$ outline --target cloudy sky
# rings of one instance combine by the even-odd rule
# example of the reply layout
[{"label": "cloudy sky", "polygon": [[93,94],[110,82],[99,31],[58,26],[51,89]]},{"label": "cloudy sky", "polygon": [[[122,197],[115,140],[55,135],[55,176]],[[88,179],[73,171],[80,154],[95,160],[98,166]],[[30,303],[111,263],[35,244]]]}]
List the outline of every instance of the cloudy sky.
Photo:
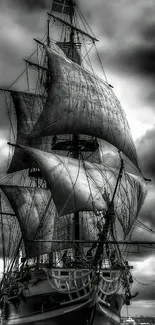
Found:
[{"label": "cloudy sky", "polygon": [[[140,214],[139,219],[149,227],[155,230],[155,166],[154,162],[155,156],[155,95],[154,91],[155,73],[155,9],[154,0],[78,0],[78,4],[82,12],[94,33],[100,41],[97,46],[109,83],[114,86],[114,90],[126,112],[130,125],[144,175],[152,179],[151,183],[148,187],[148,195],[143,208]],[[1,0],[0,5],[0,88],[8,87],[14,80],[25,68],[22,58],[27,58],[35,49],[33,38],[42,39],[46,28],[46,13],[51,7],[51,0]],[[145,248],[139,253],[131,254],[130,260],[134,267],[133,274],[135,280],[134,285],[134,291],[139,291],[137,298],[133,301],[129,311],[131,315],[142,314],[155,316],[155,283],[155,255],[154,250]],[[9,122],[3,104],[1,108],[0,129],[0,167],[1,175],[4,171],[6,158],[8,154],[6,143],[8,135],[7,131]],[[155,240],[155,235],[148,233],[141,229],[136,229],[132,236],[135,238],[150,240]],[[93,52],[91,58],[95,67],[97,72],[101,75],[100,69],[97,59],[97,55]],[[127,311],[124,307],[124,315]]]}]

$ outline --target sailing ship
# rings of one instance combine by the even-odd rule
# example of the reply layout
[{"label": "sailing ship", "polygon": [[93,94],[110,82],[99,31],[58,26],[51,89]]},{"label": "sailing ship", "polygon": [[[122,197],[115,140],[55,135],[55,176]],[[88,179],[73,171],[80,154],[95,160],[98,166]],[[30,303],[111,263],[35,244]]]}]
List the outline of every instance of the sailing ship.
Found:
[{"label": "sailing ship", "polygon": [[[131,268],[127,261],[127,245],[119,246],[119,240],[129,239],[134,228],[136,219],[146,195],[146,182],[140,170],[136,152],[129,126],[124,112],[110,84],[96,75],[88,59],[88,45],[94,47],[97,40],[89,27],[74,0],[54,0],[47,21],[47,32],[43,40],[37,40],[36,61],[26,60],[27,91],[13,88],[1,89],[1,95],[5,98],[10,124],[10,134],[9,147],[13,152],[7,175],[0,181],[1,197],[1,231],[4,272],[1,284],[1,304],[3,324],[7,325],[28,324],[79,325],[120,324],[121,311],[123,304],[129,304],[132,297],[131,290],[132,283]],[[34,90],[30,74],[35,71],[38,76]],[[58,40],[53,41],[53,30]],[[87,58],[86,67],[84,67],[84,58]],[[112,159],[108,160],[109,152]],[[60,27],[61,38],[58,31]],[[87,54],[83,54],[85,49]]]}]

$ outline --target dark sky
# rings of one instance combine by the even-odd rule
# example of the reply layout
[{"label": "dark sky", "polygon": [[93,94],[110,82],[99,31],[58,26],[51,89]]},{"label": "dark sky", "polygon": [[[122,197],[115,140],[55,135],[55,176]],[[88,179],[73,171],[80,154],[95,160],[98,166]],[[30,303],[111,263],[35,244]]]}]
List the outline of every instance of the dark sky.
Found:
[{"label": "dark sky", "polygon": [[[142,210],[140,213],[139,219],[147,224],[150,228],[155,229],[155,130],[155,94],[154,90],[155,76],[155,7],[154,0],[79,0],[77,2],[82,12],[94,33],[100,41],[97,46],[109,82],[114,86],[114,90],[120,101],[127,115],[137,149],[142,170],[144,175],[152,179],[151,183],[148,187],[148,195]],[[8,87],[13,81],[24,69],[24,63],[21,59],[27,57],[34,51],[35,47],[34,38],[42,39],[46,29],[46,12],[51,9],[51,0],[1,0],[0,5],[0,72],[1,76],[0,87]],[[155,255],[152,249],[152,253],[139,254],[131,255],[131,265],[133,261],[134,268],[133,275],[140,283],[150,283],[155,280]],[[155,285],[140,285],[135,281],[134,288],[140,292],[138,296],[130,309],[131,313],[155,315],[154,309],[155,307]],[[0,148],[1,152],[0,161],[0,169],[3,173],[6,158],[8,154],[8,150],[6,143],[8,135],[7,131],[8,121],[5,111],[2,104],[1,112],[0,127]],[[142,238],[155,240],[155,236],[137,228],[133,234],[134,238]],[[102,77],[101,73],[95,52],[92,52],[91,59],[98,74]],[[15,87],[22,87],[19,83]]]}]

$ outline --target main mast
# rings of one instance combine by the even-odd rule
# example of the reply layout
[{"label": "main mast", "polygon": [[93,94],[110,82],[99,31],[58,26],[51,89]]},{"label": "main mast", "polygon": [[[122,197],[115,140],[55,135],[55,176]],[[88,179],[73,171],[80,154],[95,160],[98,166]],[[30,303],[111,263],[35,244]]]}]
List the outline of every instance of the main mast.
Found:
[{"label": "main mast", "polygon": [[[72,153],[72,157],[76,159],[80,158],[79,157],[79,150],[78,146],[79,138],[77,134],[73,134],[72,139],[72,146],[73,148]],[[80,238],[80,231],[79,216],[79,212],[75,212],[77,213],[74,213],[74,236],[75,240],[79,240]],[[71,57],[72,61],[74,57],[74,50],[75,46],[74,37],[74,31],[72,27],[71,26],[70,35],[70,43]],[[70,21],[71,25],[73,25],[74,13],[74,2],[71,0],[70,1]],[[78,244],[76,244],[75,249],[75,258],[76,260],[79,258],[80,250],[80,245]]]}]

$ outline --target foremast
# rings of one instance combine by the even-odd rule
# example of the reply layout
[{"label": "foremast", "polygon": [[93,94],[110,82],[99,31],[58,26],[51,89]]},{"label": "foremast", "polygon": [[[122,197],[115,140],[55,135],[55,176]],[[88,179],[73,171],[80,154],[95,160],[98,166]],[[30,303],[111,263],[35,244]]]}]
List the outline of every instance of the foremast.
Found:
[{"label": "foremast", "polygon": [[[49,16],[50,18],[50,16],[59,21],[63,23],[64,26],[70,27],[69,40],[68,42],[65,35],[64,34],[64,39],[62,43],[62,44],[58,42],[57,44],[63,49],[61,50],[65,50],[65,46],[68,46],[68,50],[66,53],[67,57],[71,60],[79,65],[81,65],[81,54],[77,52],[77,48],[81,48],[81,43],[79,42],[78,33],[79,32],[84,33],[84,31],[80,30],[76,26],[75,12],[75,8],[76,4],[73,0],[69,0],[68,5],[69,5],[68,12],[69,18],[69,22],[65,21],[58,17],[51,14],[50,12]],[[82,147],[81,143],[83,144],[84,142],[84,147],[86,147],[88,143],[89,143],[90,148],[92,145],[92,150],[97,150],[95,149],[99,146],[98,145],[96,140],[92,142],[93,141],[88,138],[87,143],[82,140],[80,142],[80,136],[76,133],[72,135],[72,138],[70,142],[70,156],[78,160],[79,159],[83,159],[80,148]],[[80,215],[79,211],[75,211],[73,219],[74,239],[76,241],[80,240]],[[80,261],[81,253],[80,246],[82,246],[78,243],[77,243],[75,244],[74,245],[74,255],[75,263]],[[55,137],[53,142],[54,146],[53,145],[53,150],[57,150],[57,145],[61,145],[56,141],[57,137]],[[76,36],[77,40],[75,40],[75,31],[77,32]],[[68,141],[66,141],[66,148],[68,145]],[[89,37],[89,34],[86,35]]]}]

